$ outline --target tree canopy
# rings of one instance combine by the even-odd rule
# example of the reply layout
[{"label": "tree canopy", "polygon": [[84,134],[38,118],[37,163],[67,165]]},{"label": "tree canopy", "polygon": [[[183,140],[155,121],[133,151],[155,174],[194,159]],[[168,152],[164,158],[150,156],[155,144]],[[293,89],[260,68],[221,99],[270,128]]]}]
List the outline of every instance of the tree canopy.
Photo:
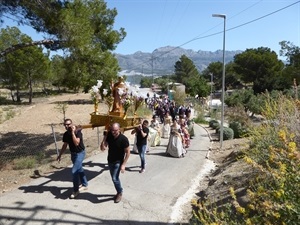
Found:
[{"label": "tree canopy", "polygon": [[[45,46],[54,49],[66,49],[71,52],[76,51],[80,51],[82,52],[94,48],[103,51],[110,50],[114,50],[118,44],[125,38],[126,33],[123,27],[118,31],[113,29],[114,21],[118,11],[115,8],[111,9],[107,9],[107,4],[102,0],[95,0],[53,1],[48,0],[44,1],[36,0],[26,0],[22,1],[14,0],[3,0],[0,9],[0,16],[2,17],[7,14],[16,19],[19,24],[31,26],[33,28],[38,32],[42,32],[49,37],[48,39],[58,40],[52,45],[50,44]],[[13,15],[19,15],[16,17]]]},{"label": "tree canopy", "polygon": [[[29,46],[31,47],[22,48],[15,51],[5,56],[4,59],[0,63],[0,71],[1,77],[10,90],[17,90],[17,101],[20,101],[19,91],[24,88],[29,87],[29,104],[32,100],[32,86],[34,81],[38,81],[42,82],[47,80],[47,76],[49,71],[49,58],[43,52],[42,48],[37,46]],[[15,43],[22,42],[30,42],[31,38],[26,35],[21,33],[18,28],[14,27],[13,28],[1,29],[0,34],[0,47],[4,48]]]},{"label": "tree canopy", "polygon": [[205,97],[209,94],[210,90],[210,87],[207,82],[203,76],[201,76],[193,62],[193,61],[183,54],[175,64],[175,74],[174,76],[175,82],[181,83],[185,85],[187,94],[194,96],[198,95],[200,97]]},{"label": "tree canopy", "polygon": [[234,70],[240,75],[241,79],[244,83],[251,83],[253,86],[253,90],[255,94],[265,92],[266,90],[270,92],[273,90],[282,90],[289,87],[291,85],[286,77],[283,76],[282,72],[284,68],[284,65],[282,61],[278,59],[278,57],[276,53],[268,48],[261,47],[256,49],[248,49],[244,52],[236,55],[234,58],[234,64],[235,62]]},{"label": "tree canopy", "polygon": [[[9,15],[23,25],[27,25],[44,34],[46,38],[40,41],[24,40],[16,42],[8,46],[0,45],[0,55],[4,56],[19,49],[35,45],[42,45],[51,50],[63,50],[64,54],[59,64],[56,63],[56,67],[60,64],[59,74],[55,75],[56,71],[51,71],[52,77],[57,77],[54,83],[58,83],[72,89],[77,90],[82,87],[86,90],[96,83],[98,79],[104,80],[103,86],[108,86],[111,80],[115,79],[120,69],[117,60],[111,51],[125,38],[126,33],[123,27],[118,30],[113,29],[115,19],[117,12],[116,8],[111,9],[107,8],[107,4],[102,0],[77,0],[71,1],[55,0],[47,0],[43,1],[37,0],[23,0],[25,1],[14,0],[4,1],[0,7],[0,15],[3,21],[4,16]],[[63,78],[57,78],[63,74]]]}]

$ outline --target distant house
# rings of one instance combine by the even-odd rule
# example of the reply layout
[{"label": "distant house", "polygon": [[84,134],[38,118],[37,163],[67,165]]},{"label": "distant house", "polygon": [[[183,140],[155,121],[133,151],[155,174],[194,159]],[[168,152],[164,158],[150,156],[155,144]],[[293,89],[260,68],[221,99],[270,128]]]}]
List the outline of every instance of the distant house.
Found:
[{"label": "distant house", "polygon": [[[170,92],[171,90],[183,92],[185,93],[185,85],[184,85],[180,83],[176,83],[170,82],[169,84],[168,82]],[[152,84],[151,88],[153,92],[160,93],[161,91],[161,87],[156,84]]]},{"label": "distant house", "polygon": [[180,83],[171,83],[172,87],[173,85],[173,90],[179,91],[185,93],[185,85],[184,85]]}]

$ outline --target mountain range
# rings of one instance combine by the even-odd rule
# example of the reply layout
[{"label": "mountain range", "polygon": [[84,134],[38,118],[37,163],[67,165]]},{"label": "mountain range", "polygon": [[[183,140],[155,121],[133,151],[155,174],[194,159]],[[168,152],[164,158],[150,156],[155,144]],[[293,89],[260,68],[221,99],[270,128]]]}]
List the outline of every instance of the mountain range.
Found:
[{"label": "mountain range", "polygon": [[[185,55],[193,61],[199,72],[203,71],[210,63],[219,61],[222,62],[223,58],[223,50],[218,50],[214,52],[210,51],[201,51],[203,50],[195,51],[190,49],[186,49],[179,47],[166,46],[156,49],[151,53],[147,53],[139,51],[129,55],[115,54],[120,66],[121,70],[120,74],[128,76],[138,75],[149,76],[158,76],[169,75],[174,73],[174,67],[176,62],[179,61],[181,56]],[[232,61],[235,55],[240,53],[243,51],[237,50],[235,51],[225,51],[225,63]]]}]

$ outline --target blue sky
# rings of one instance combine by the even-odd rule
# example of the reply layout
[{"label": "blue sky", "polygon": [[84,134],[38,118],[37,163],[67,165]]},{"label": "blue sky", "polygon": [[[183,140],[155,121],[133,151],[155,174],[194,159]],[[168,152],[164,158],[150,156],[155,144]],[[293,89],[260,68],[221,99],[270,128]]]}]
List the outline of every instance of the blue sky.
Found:
[{"label": "blue sky", "polygon": [[[187,49],[211,51],[215,51],[223,48],[223,36],[224,20],[221,18],[212,17],[212,14],[226,14],[226,50],[245,50],[249,48],[267,47],[279,54],[280,47],[279,42],[283,40],[293,42],[295,46],[300,46],[300,1],[294,0],[183,0],[107,0],[109,8],[115,7],[118,12],[115,23],[115,28],[124,27],[127,33],[127,36],[114,52],[124,54],[131,54],[137,51],[151,52],[160,47],[169,46],[180,46]],[[239,26],[237,29],[227,30]],[[286,7],[294,3],[294,6]]]},{"label": "blue sky", "polygon": [[[179,46],[186,49],[209,51],[214,51],[223,49],[223,33],[224,20],[221,18],[212,17],[212,14],[226,14],[226,50],[245,50],[249,48],[268,47],[279,55],[280,46],[279,41],[291,41],[295,46],[300,46],[300,1],[294,0],[106,0],[108,8],[116,8],[118,12],[115,22],[115,29],[125,28],[127,35],[123,42],[120,43],[114,52],[122,54],[132,54],[138,51],[147,52],[151,53],[156,49],[160,47],[171,46],[175,47]],[[31,36],[33,40],[40,40],[42,36],[37,34],[35,31],[27,27],[20,27],[21,31]],[[1,27],[14,24],[7,18],[6,24]]]}]

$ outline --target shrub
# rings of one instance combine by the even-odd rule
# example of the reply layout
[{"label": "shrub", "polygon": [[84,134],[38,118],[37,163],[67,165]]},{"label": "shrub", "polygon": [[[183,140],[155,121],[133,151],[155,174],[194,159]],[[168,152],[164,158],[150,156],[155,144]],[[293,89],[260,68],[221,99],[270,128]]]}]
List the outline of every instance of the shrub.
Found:
[{"label": "shrub", "polygon": [[34,167],[36,164],[36,159],[34,158],[28,157],[24,157],[26,158],[22,158],[14,160],[14,163],[13,168],[16,170],[29,169],[34,168]]},{"label": "shrub", "polygon": [[[245,153],[243,160],[247,163],[251,165],[254,171],[254,177],[249,180],[247,191],[248,204],[241,206],[236,199],[236,193],[233,188],[229,190],[233,201],[227,201],[223,206],[220,212],[220,206],[215,206],[211,204],[203,202],[197,204],[198,211],[193,211],[197,224],[217,224],[248,225],[283,224],[294,225],[299,224],[300,200],[300,181],[299,183],[300,172],[299,168],[300,162],[300,154],[299,149],[300,141],[299,137],[300,135],[297,120],[300,114],[300,101],[295,100],[280,95],[277,99],[267,98],[265,103],[263,112],[267,122],[260,126],[253,127],[251,131],[251,144]],[[274,127],[274,120],[276,120],[278,125]],[[227,131],[224,128],[224,136]]]},{"label": "shrub", "polygon": [[203,114],[197,114],[197,116],[194,120],[195,123],[203,124],[207,124],[207,121],[205,119]]},{"label": "shrub", "polygon": [[[214,120],[210,120],[209,123],[209,127],[211,127],[212,128],[214,123],[220,123],[218,121],[213,119]],[[215,128],[214,127],[214,129],[215,129]]]},{"label": "shrub", "polygon": [[183,105],[185,104],[185,100],[187,96],[186,96],[185,92],[175,87],[175,91],[173,96],[174,100],[175,101],[177,105]]},{"label": "shrub", "polygon": [[212,128],[217,130],[220,126],[219,122],[216,122],[212,124]]},{"label": "shrub", "polygon": [[197,104],[195,107],[196,114],[196,118],[194,118],[194,121],[195,123],[206,124],[208,123],[206,119],[205,121],[205,114],[204,110],[200,107],[199,108]]},{"label": "shrub", "polygon": [[223,140],[230,140],[234,138],[234,133],[233,129],[227,127],[223,127]]},{"label": "shrub", "polygon": [[251,128],[252,124],[252,123],[249,117],[242,107],[232,107],[234,108],[227,109],[227,117],[228,123],[230,128],[234,130],[234,138],[239,138],[247,136],[249,136],[249,129]]},{"label": "shrub", "polygon": [[218,117],[218,113],[220,113],[220,110],[214,109],[210,109],[208,113],[208,116],[213,119],[214,118],[218,118],[217,115]]},{"label": "shrub", "polygon": [[234,133],[234,138],[241,138],[245,132],[245,129],[243,129],[242,124],[239,122],[231,122],[229,125],[229,129],[230,127],[233,131]]},{"label": "shrub", "polygon": [[12,110],[11,110],[7,112],[5,116],[5,120],[8,120],[14,118],[16,114],[16,112]]}]

